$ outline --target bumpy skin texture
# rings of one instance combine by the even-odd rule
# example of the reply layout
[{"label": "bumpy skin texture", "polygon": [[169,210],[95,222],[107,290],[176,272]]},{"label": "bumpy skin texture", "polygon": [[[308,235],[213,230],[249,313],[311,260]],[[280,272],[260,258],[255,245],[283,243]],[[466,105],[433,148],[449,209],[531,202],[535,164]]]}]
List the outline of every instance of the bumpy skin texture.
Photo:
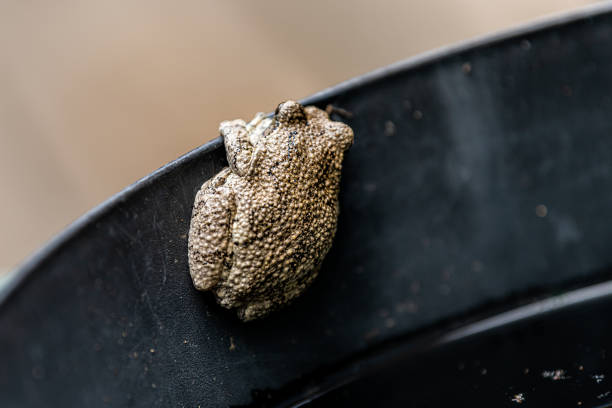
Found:
[{"label": "bumpy skin texture", "polygon": [[279,105],[272,119],[257,116],[249,125],[241,120],[222,122],[219,130],[223,137],[230,166],[203,184],[195,199],[188,244],[190,273],[196,289],[213,291],[219,304],[227,308],[237,308],[239,318],[246,321],[262,317],[288,303],[303,292],[316,277],[325,256],[331,247],[337,224],[339,183],[344,152],[353,144],[353,132],[350,127],[340,122],[331,121],[326,112],[314,107],[302,107],[298,102],[288,101]]}]

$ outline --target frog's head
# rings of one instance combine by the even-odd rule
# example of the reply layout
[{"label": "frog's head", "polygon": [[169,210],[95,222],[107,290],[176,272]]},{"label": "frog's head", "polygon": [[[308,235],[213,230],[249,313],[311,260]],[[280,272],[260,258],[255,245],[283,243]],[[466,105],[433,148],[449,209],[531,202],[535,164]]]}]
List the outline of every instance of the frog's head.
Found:
[{"label": "frog's head", "polygon": [[306,124],[307,120],[306,114],[302,105],[297,102],[293,101],[286,101],[280,104],[279,104],[275,111],[274,115],[276,120],[282,124],[290,125],[301,124]]},{"label": "frog's head", "polygon": [[328,113],[313,106],[304,107],[296,101],[286,101],[278,105],[275,114],[275,119],[282,125],[290,126],[302,125],[310,128],[310,134],[317,138],[322,138],[331,139],[335,145],[343,151],[347,150],[353,143],[354,135],[352,129],[347,125],[343,123],[330,120]]}]

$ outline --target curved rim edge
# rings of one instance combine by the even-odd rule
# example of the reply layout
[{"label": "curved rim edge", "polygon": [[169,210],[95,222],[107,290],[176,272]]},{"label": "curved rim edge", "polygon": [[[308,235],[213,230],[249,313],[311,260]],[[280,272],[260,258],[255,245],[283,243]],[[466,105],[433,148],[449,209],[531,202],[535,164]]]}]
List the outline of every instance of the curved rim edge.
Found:
[{"label": "curved rim edge", "polygon": [[[302,104],[315,104],[325,99],[332,98],[349,90],[368,85],[387,76],[419,67],[468,50],[495,44],[509,39],[526,35],[612,12],[612,0],[607,1],[548,16],[511,28],[488,34],[454,44],[437,48],[397,62],[332,86],[303,99]],[[90,223],[100,218],[117,204],[125,200],[133,193],[145,188],[160,177],[169,173],[184,163],[194,160],[206,153],[223,147],[222,138],[217,138],[183,155],[140,179],[96,206],[77,219],[31,255],[26,260],[10,271],[6,282],[0,288],[0,309],[19,288],[28,276],[50,256]]]},{"label": "curved rim edge", "polygon": [[505,29],[474,37],[466,40],[432,49],[374,70],[332,86],[303,99],[304,104],[314,104],[321,100],[333,97],[354,88],[370,84],[386,76],[392,75],[403,71],[416,68],[469,50],[491,45],[511,39],[532,34],[537,32],[605,14],[612,12],[612,0],[605,0],[594,4],[584,6],[571,10],[554,13]]},{"label": "curved rim edge", "polygon": [[[327,393],[366,376],[383,363],[403,355],[414,355],[421,352],[430,351],[464,340],[472,336],[482,334],[524,322],[537,317],[565,310],[582,304],[599,301],[612,297],[612,280],[579,288],[546,298],[536,300],[523,306],[515,306],[503,312],[469,321],[456,328],[429,328],[415,336],[411,335],[401,335],[374,347],[363,355],[351,358],[327,375],[319,379],[317,389],[311,386],[299,387],[291,393],[288,399],[281,402],[278,406],[295,408],[303,406]],[[312,376],[306,375],[306,381],[312,380]]]},{"label": "curved rim edge", "polygon": [[223,146],[222,138],[218,137],[192,150],[140,179],[104,201],[82,215],[70,224],[18,266],[8,273],[7,281],[0,288],[0,308],[21,285],[30,274],[63,245],[76,235],[89,224],[99,219],[118,204],[127,199],[131,194],[144,189],[160,177],[164,176],[183,164],[196,159],[207,153]]}]

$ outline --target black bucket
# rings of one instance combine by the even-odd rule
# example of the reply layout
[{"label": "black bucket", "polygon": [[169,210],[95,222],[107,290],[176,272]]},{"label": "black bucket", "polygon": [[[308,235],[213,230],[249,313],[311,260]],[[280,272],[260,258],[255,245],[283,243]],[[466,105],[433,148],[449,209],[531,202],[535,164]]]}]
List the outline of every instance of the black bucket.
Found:
[{"label": "black bucket", "polygon": [[212,297],[194,290],[187,269],[187,236],[194,195],[202,182],[227,165],[222,142],[218,139],[165,166],[87,214],[21,267],[0,297],[0,406],[302,406],[516,406],[595,407],[612,403],[611,369],[612,257],[612,13],[606,5],[506,34],[435,52],[350,81],[304,101],[324,108],[329,103],[353,113],[344,120],[356,131],[355,143],[345,158],[341,191],[341,212],[336,240],[314,285],[291,306],[263,320],[245,324],[217,305]]}]

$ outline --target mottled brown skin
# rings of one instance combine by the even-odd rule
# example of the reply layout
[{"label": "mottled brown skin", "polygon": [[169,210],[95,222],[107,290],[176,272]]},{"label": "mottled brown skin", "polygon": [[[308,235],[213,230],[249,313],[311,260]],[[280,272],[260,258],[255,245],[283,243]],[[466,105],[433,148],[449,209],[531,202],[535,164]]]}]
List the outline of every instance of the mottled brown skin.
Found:
[{"label": "mottled brown skin", "polygon": [[337,224],[339,183],[344,152],[353,144],[353,132],[348,125],[330,120],[327,113],[315,107],[302,107],[298,102],[288,101],[279,105],[272,120],[258,116],[250,125],[241,120],[220,123],[220,132],[223,137],[230,166],[203,184],[195,200],[189,236],[189,259],[190,273],[197,290],[212,290],[219,304],[227,308],[237,308],[238,316],[245,321],[259,318],[288,303],[303,292],[316,277],[325,256],[331,247]]}]

